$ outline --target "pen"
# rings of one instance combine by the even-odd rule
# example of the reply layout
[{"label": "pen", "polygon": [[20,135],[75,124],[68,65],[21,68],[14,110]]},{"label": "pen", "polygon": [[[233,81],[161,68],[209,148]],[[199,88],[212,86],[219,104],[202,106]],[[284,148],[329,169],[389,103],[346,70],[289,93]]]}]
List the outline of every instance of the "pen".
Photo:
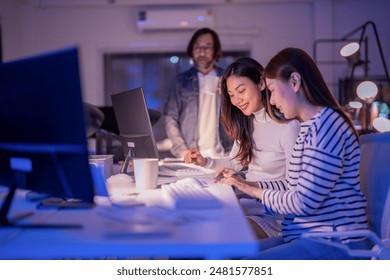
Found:
[{"label": "pen", "polygon": [[[246,169],[245,171],[239,171],[232,174],[232,176],[239,175],[243,175],[247,173]],[[225,176],[223,173],[222,175],[221,175],[214,177],[214,180],[220,180],[226,177]]]}]

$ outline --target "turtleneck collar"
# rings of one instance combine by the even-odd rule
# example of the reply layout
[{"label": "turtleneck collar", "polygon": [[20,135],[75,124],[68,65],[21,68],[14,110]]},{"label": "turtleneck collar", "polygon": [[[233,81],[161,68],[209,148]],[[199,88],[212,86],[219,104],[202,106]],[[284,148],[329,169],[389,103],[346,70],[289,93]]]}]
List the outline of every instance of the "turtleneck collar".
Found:
[{"label": "turtleneck collar", "polygon": [[259,111],[253,112],[254,118],[255,116],[255,121],[259,123],[265,123],[267,121],[267,117],[265,112],[265,108],[260,109]]}]

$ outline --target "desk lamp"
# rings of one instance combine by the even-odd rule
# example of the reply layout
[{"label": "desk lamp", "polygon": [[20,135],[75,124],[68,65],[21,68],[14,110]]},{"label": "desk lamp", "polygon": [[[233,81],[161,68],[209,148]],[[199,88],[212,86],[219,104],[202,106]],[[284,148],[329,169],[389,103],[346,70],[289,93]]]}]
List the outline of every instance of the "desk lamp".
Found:
[{"label": "desk lamp", "polygon": [[347,59],[348,63],[351,67],[354,67],[362,64],[366,62],[364,61],[362,61],[360,57],[360,44],[356,42],[351,42],[342,47],[340,51],[340,55],[345,58]]},{"label": "desk lamp", "polygon": [[[372,130],[370,119],[371,111],[371,103],[375,100],[378,93],[378,86],[373,82],[368,79],[368,66],[369,62],[368,55],[368,38],[365,34],[368,26],[372,26],[384,70],[387,83],[390,88],[390,79],[382,48],[375,23],[371,21],[367,21],[362,25],[345,35],[341,40],[346,40],[359,31],[361,31],[359,40],[351,42],[342,47],[340,51],[341,56],[345,57],[352,68],[350,79],[352,82],[354,77],[355,66],[364,65],[364,80],[356,87],[356,93],[358,98],[363,101],[363,120],[362,122],[363,132],[368,133]],[[361,47],[364,46],[364,51],[365,55],[363,60],[360,59]],[[350,102],[351,108],[353,106]]]},{"label": "desk lamp", "polygon": [[369,132],[371,129],[370,115],[371,111],[371,104],[375,99],[377,95],[378,91],[378,87],[377,86],[374,82],[366,80],[366,81],[361,82],[357,87],[356,92],[359,99],[363,101],[363,109],[362,114],[363,112],[362,128],[364,132]]}]

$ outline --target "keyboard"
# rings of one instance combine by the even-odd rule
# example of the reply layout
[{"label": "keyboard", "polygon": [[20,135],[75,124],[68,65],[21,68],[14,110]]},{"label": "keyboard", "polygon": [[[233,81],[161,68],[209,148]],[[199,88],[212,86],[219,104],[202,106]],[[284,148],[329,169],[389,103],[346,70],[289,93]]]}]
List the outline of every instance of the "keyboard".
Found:
[{"label": "keyboard", "polygon": [[174,183],[163,185],[162,186],[163,193],[173,202],[176,208],[185,209],[200,209],[219,208],[223,206],[223,203],[210,192],[206,189],[200,181],[195,178],[186,178],[178,180]]},{"label": "keyboard", "polygon": [[159,166],[159,175],[171,176],[182,177],[195,176],[199,176],[206,175],[204,174],[206,173],[199,169],[191,167],[187,167],[183,165],[165,164],[161,166]]}]

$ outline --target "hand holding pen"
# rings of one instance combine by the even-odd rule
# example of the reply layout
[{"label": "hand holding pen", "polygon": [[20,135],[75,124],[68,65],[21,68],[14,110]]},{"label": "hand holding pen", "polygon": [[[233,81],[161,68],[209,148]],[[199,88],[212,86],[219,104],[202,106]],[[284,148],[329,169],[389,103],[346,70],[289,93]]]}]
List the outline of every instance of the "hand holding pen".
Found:
[{"label": "hand holding pen", "polygon": [[226,168],[222,168],[217,172],[215,177],[214,178],[214,182],[218,182],[226,178],[231,178],[231,177],[239,175],[242,179],[243,177],[243,175],[247,172],[242,170],[241,171],[237,171],[232,169]]},{"label": "hand holding pen", "polygon": [[262,195],[263,189],[259,188],[258,182],[250,182],[245,180],[243,176],[248,170],[242,170],[238,171],[238,172],[232,169],[226,168],[221,168],[217,173],[215,178],[214,183],[218,183],[231,186],[236,188],[242,192],[247,196],[252,197],[259,199],[262,199]]}]

